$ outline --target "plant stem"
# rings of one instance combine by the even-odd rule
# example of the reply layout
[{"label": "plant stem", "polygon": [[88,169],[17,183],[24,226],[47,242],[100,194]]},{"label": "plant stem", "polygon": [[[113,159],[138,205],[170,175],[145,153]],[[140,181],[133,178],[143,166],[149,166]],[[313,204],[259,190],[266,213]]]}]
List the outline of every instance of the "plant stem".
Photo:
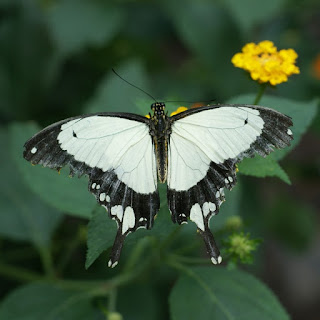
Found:
[{"label": "plant stem", "polygon": [[117,290],[115,287],[114,289],[110,291],[109,295],[108,310],[109,313],[117,311],[116,310],[116,306],[117,294]]},{"label": "plant stem", "polygon": [[177,261],[182,262],[180,263],[195,264],[210,264],[211,266],[211,262],[208,258],[204,258],[190,257],[182,256],[174,254],[170,254],[170,257]]},{"label": "plant stem", "polygon": [[39,247],[36,249],[38,249],[40,256],[42,264],[46,277],[48,277],[50,279],[54,279],[55,277],[55,272],[52,259],[51,250],[47,247]]},{"label": "plant stem", "polygon": [[74,238],[70,241],[69,241],[60,258],[57,264],[56,269],[58,274],[60,274],[64,269],[66,267],[72,256],[75,251],[82,242],[81,230],[79,229]]},{"label": "plant stem", "polygon": [[260,101],[264,93],[267,86],[267,84],[265,83],[261,84],[260,83],[259,90],[255,99],[253,103],[255,105],[257,105]]},{"label": "plant stem", "polygon": [[5,276],[11,279],[13,279],[24,282],[36,281],[43,280],[43,276],[34,272],[18,267],[17,267],[3,263],[0,262],[0,274]]}]

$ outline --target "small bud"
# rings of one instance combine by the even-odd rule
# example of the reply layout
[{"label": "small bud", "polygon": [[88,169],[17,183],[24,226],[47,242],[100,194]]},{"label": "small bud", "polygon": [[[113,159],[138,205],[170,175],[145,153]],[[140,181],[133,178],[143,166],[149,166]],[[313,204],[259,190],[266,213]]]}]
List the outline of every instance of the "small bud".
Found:
[{"label": "small bud", "polygon": [[252,263],[253,259],[252,252],[255,251],[260,241],[259,239],[250,239],[250,235],[249,233],[245,234],[243,232],[239,233],[234,233],[230,235],[227,241],[228,248],[226,252],[230,255],[231,261],[235,262],[238,260],[243,263],[247,264]]},{"label": "small bud", "polygon": [[229,230],[234,230],[232,231],[238,230],[243,227],[243,222],[241,217],[236,215],[232,216],[230,216],[226,221],[225,227]]},{"label": "small bud", "polygon": [[123,318],[121,314],[117,312],[110,312],[108,315],[107,319],[110,320],[122,320]]}]

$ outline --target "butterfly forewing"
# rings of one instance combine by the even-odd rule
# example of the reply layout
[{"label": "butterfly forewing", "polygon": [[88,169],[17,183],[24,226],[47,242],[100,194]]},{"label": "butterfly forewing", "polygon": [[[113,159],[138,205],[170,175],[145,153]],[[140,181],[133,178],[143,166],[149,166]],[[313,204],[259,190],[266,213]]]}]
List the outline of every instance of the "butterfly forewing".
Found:
[{"label": "butterfly forewing", "polygon": [[221,262],[219,252],[209,228],[209,221],[212,216],[218,213],[220,206],[224,199],[224,188],[232,189],[236,181],[236,164],[244,157],[251,157],[256,153],[265,156],[275,148],[281,148],[289,145],[292,138],[292,134],[289,128],[292,124],[291,119],[271,109],[247,105],[220,105],[197,108],[189,110],[172,117],[171,133],[168,150],[168,203],[174,222],[186,223],[189,218],[196,223],[199,232],[204,239],[209,254],[213,263]]},{"label": "butterfly forewing", "polygon": [[68,119],[50,126],[46,128],[27,141],[25,145],[24,157],[34,164],[41,164],[58,170],[65,165],[69,165],[71,174],[80,176],[86,173],[89,177],[89,191],[93,193],[100,204],[106,207],[111,217],[117,221],[118,227],[118,233],[113,247],[109,266],[115,266],[119,258],[123,242],[127,234],[140,227],[151,228],[153,224],[153,219],[159,208],[159,197],[157,189],[156,163],[152,140],[149,134],[148,120],[141,116],[129,114],[121,114],[103,113]]}]

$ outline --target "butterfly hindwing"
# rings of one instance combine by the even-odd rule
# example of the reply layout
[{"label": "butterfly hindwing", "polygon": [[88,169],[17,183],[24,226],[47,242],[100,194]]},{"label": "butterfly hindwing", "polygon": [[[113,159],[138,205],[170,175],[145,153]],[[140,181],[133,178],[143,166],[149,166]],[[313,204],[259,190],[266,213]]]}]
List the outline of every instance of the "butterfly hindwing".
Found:
[{"label": "butterfly hindwing", "polygon": [[148,120],[144,117],[132,114],[101,113],[92,115],[76,117],[59,122],[44,129],[25,143],[24,157],[33,164],[39,164],[58,170],[65,165],[69,165],[71,174],[80,176],[84,174],[89,175],[89,191],[94,194],[98,202],[106,208],[111,218],[117,221],[118,231],[111,254],[109,266],[115,266],[119,258],[124,239],[130,233],[141,227],[149,229],[153,226],[154,217],[159,209],[159,197],[157,187],[156,164],[152,140],[149,134]]},{"label": "butterfly hindwing", "polygon": [[289,145],[293,134],[289,128],[293,124],[290,118],[276,111],[256,106],[244,105],[217,105],[191,109],[176,115],[170,118],[172,123],[168,154],[168,189],[167,194],[169,208],[171,212],[173,221],[179,223],[186,223],[188,218],[196,223],[198,230],[205,242],[207,249],[213,263],[221,262],[220,254],[209,228],[209,221],[211,217],[219,212],[220,205],[224,200],[224,188],[232,189],[236,182],[236,164],[245,157],[253,157],[256,153],[262,156],[266,156],[275,148],[282,148]]}]

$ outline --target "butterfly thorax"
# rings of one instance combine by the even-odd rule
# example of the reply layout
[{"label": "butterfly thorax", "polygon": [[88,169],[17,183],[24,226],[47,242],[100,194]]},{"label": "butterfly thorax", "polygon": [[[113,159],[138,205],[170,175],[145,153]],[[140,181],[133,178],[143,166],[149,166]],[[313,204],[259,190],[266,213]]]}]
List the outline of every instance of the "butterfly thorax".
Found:
[{"label": "butterfly thorax", "polygon": [[151,107],[153,114],[150,119],[150,133],[153,139],[153,144],[156,157],[157,161],[157,168],[158,178],[161,183],[165,182],[167,178],[168,154],[168,143],[171,132],[171,125],[167,115],[165,113],[165,103],[154,103]]}]

